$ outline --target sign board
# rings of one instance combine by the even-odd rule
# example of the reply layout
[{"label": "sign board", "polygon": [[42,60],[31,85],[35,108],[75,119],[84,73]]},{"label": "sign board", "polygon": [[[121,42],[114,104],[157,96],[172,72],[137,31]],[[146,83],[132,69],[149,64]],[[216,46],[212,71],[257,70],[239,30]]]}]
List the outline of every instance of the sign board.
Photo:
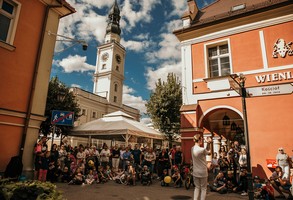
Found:
[{"label": "sign board", "polygon": [[239,83],[234,79],[231,77],[229,77],[228,80],[229,80],[230,88],[237,92],[241,97],[241,87]]},{"label": "sign board", "polygon": [[65,111],[53,110],[52,112],[51,123],[55,125],[62,125],[69,126],[73,126],[74,120],[74,112],[69,111]]},{"label": "sign board", "polygon": [[286,84],[282,84],[276,85],[264,86],[249,88],[247,88],[247,92],[251,97],[260,96],[278,95],[285,94],[292,94],[293,92],[293,85],[290,83]]}]

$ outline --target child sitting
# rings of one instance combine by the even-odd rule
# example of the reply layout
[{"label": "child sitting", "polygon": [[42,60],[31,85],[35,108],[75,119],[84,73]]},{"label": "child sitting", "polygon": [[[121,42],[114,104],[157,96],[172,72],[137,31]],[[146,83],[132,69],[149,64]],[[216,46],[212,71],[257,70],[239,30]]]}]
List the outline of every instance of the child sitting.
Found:
[{"label": "child sitting", "polygon": [[97,183],[105,183],[107,182],[107,175],[104,173],[103,166],[99,166],[98,168],[98,172],[97,173],[99,182],[97,180]]},{"label": "child sitting", "polygon": [[73,176],[73,179],[67,184],[71,185],[70,184],[80,185],[84,183],[84,177],[82,173],[82,170],[79,166],[75,172]]},{"label": "child sitting", "polygon": [[132,184],[135,185],[136,185],[136,174],[135,170],[132,165],[132,164],[129,163],[127,167],[127,172],[126,170],[127,177],[127,181],[129,185],[132,180]]},{"label": "child sitting", "polygon": [[61,180],[62,182],[66,182],[66,183],[70,181],[70,173],[68,167],[67,166],[65,167],[64,168],[61,174]]},{"label": "child sitting", "polygon": [[174,175],[173,173],[172,178],[174,183],[174,187],[178,188],[182,186],[182,179],[178,169],[175,169],[174,171]]},{"label": "child sitting", "polygon": [[151,181],[151,175],[147,165],[144,165],[140,175],[141,183],[144,185],[150,185]]},{"label": "child sitting", "polygon": [[107,165],[105,170],[105,174],[107,175],[108,180],[113,180],[112,169],[111,171],[110,165]]},{"label": "child sitting", "polygon": [[261,198],[262,186],[261,182],[260,184],[260,179],[257,175],[256,177],[255,175],[253,184],[254,194],[254,198],[258,199]]},{"label": "child sitting", "polygon": [[87,176],[85,181],[87,185],[88,184],[91,185],[95,180],[93,173],[93,170],[89,170],[89,174]]},{"label": "child sitting", "polygon": [[271,184],[269,180],[267,178],[265,181],[265,186],[262,187],[261,196],[263,198],[266,200],[275,200],[274,193],[274,189]]},{"label": "child sitting", "polygon": [[220,193],[221,194],[227,193],[227,188],[226,186],[227,182],[225,176],[224,178],[224,173],[221,171],[220,170],[218,174],[215,178],[213,182],[213,185],[210,186],[211,191],[215,191]]},{"label": "child sitting", "polygon": [[169,183],[166,183],[164,179],[165,179],[166,176],[168,176],[168,172],[167,169],[164,169],[162,174],[160,178],[161,182],[161,186],[169,186]]}]

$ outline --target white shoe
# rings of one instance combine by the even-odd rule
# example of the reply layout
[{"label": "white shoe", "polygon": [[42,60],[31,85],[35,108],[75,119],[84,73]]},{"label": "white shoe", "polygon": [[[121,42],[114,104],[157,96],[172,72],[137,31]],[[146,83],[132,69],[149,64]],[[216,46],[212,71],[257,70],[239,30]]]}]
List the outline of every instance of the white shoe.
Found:
[{"label": "white shoe", "polygon": [[241,196],[247,196],[249,194],[247,192],[243,192],[242,191]]}]

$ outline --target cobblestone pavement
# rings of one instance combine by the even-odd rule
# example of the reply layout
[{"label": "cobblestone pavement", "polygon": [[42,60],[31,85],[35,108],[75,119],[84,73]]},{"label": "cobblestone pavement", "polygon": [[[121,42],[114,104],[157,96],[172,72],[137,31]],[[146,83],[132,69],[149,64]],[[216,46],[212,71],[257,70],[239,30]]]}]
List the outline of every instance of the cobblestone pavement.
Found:
[{"label": "cobblestone pavement", "polygon": [[[193,188],[187,190],[183,187],[184,188],[165,187],[161,187],[159,182],[155,181],[152,185],[148,186],[143,186],[139,183],[135,186],[127,186],[116,183],[112,181],[110,181],[104,184],[82,185],[69,185],[65,183],[57,183],[57,188],[63,192],[63,196],[68,200],[126,200],[192,200],[193,196]],[[248,199],[248,196],[242,196],[239,194],[220,194],[213,192],[208,192],[207,196],[207,200],[235,200]]]}]

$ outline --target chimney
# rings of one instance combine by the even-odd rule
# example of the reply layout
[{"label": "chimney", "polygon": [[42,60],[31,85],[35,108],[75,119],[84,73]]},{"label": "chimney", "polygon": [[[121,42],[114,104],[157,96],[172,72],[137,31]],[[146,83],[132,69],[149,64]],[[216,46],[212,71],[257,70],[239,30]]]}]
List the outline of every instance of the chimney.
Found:
[{"label": "chimney", "polygon": [[187,0],[188,8],[188,10],[183,14],[182,18],[183,22],[183,26],[184,28],[189,27],[191,23],[195,18],[198,12],[199,11],[196,3],[195,0]]}]

